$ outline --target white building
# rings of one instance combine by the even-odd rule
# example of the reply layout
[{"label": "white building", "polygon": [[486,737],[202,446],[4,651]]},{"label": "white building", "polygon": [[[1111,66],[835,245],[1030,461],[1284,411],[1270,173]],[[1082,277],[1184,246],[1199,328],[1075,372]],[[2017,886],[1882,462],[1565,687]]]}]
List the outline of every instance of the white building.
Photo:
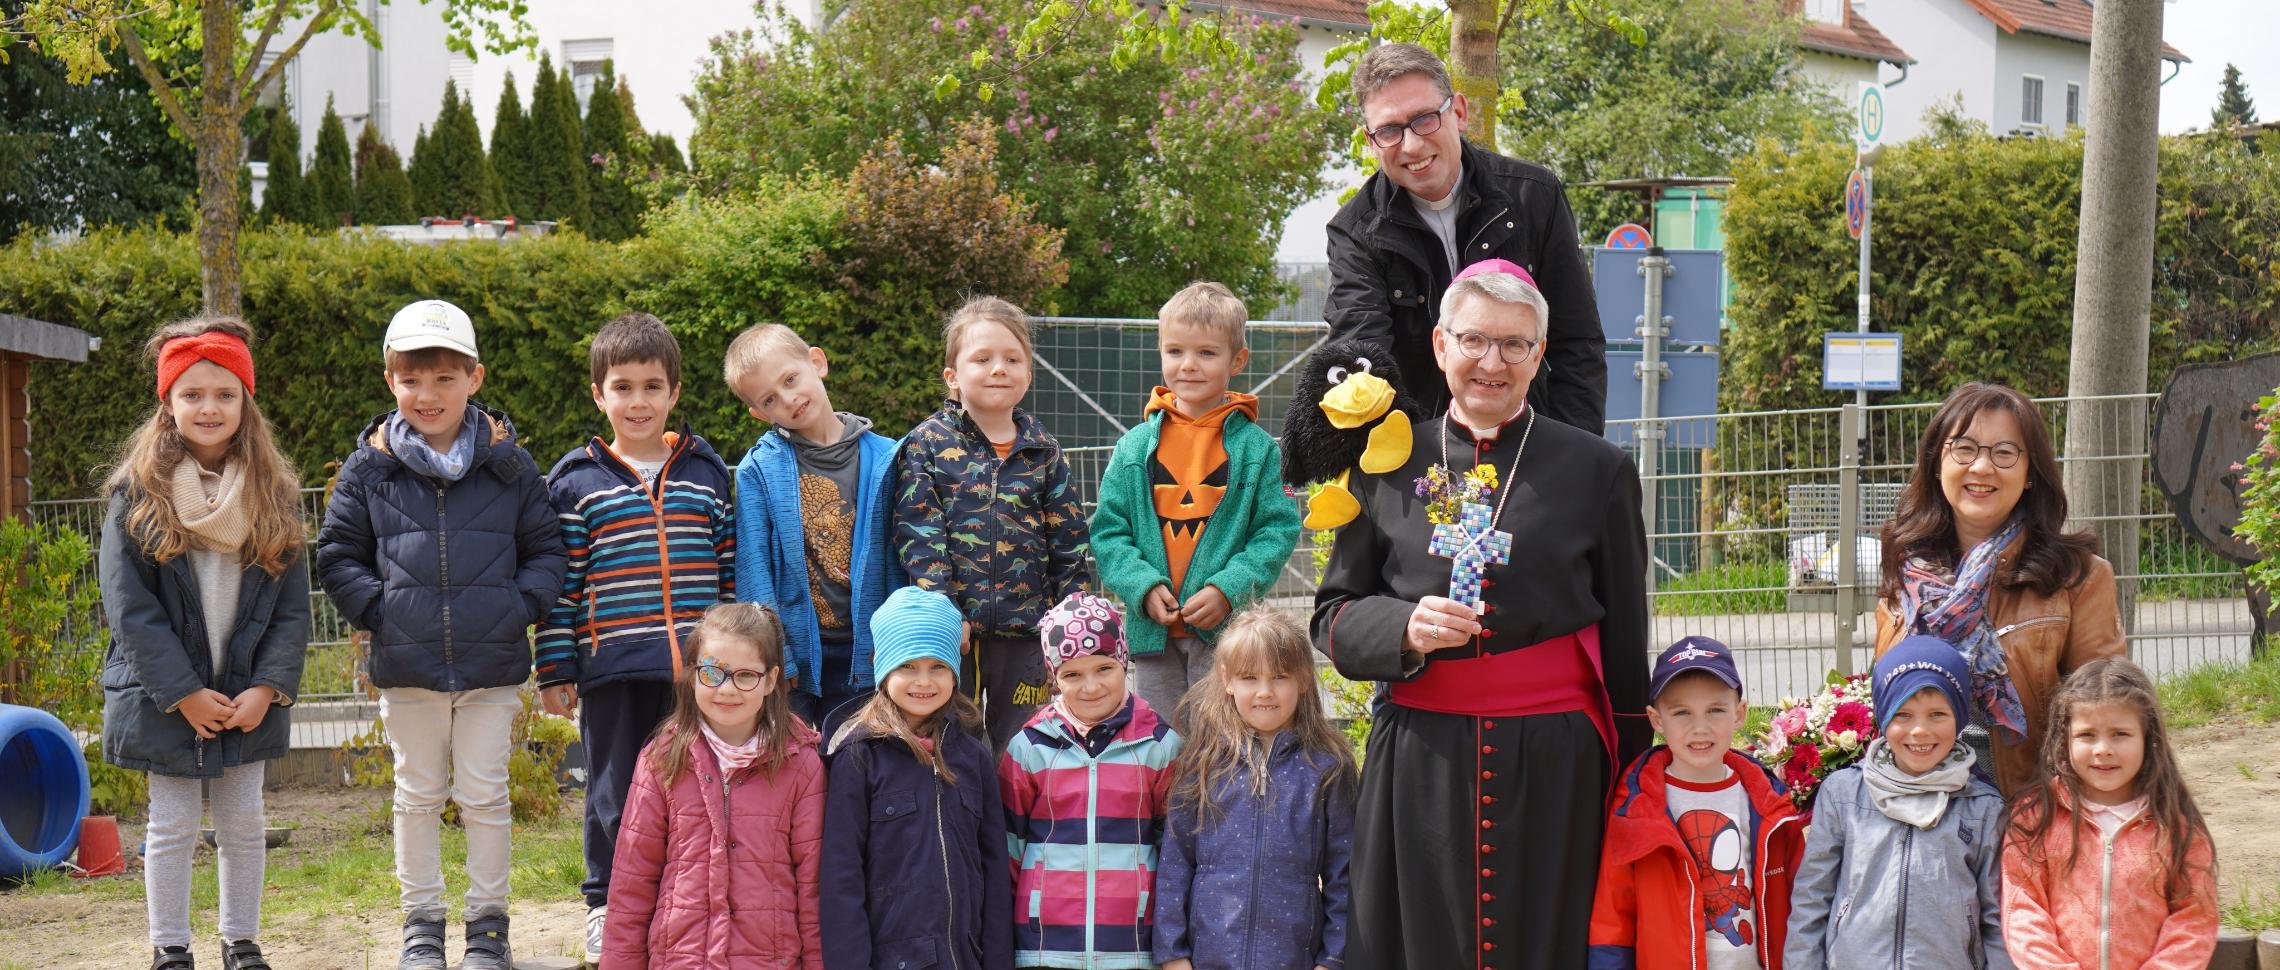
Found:
[{"label": "white building", "polygon": [[[1958,103],[1964,116],[1985,123],[1993,133],[2050,134],[2085,123],[2093,7],[2089,0],[1833,0],[1801,0],[1809,24],[1801,41],[1805,69],[1835,86],[1849,100],[1855,83],[1878,71],[1887,87],[1887,140],[1905,140],[1923,132],[1923,114],[1938,103]],[[2186,56],[2164,43],[2165,79]]]}]

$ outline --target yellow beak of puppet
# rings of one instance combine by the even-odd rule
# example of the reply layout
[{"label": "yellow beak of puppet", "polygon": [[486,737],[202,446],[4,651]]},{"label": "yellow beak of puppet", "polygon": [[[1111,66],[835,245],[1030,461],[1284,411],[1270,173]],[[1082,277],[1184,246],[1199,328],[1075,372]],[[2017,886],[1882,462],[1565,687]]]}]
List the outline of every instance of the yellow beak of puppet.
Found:
[{"label": "yellow beak of puppet", "polygon": [[[1355,429],[1374,421],[1380,422],[1369,432],[1366,446],[1358,464],[1363,472],[1377,474],[1395,470],[1407,462],[1412,445],[1412,428],[1407,415],[1393,410],[1395,393],[1388,381],[1365,372],[1351,375],[1325,395],[1319,406],[1334,428]],[[1348,487],[1349,474],[1342,474],[1319,490],[1310,501],[1305,527],[1318,530],[1340,527],[1359,515],[1359,505]]]}]

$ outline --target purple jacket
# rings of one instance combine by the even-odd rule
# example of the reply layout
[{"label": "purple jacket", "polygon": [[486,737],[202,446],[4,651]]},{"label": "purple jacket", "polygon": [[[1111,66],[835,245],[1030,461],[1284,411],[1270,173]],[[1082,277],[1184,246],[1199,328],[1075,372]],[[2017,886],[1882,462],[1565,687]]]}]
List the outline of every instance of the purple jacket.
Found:
[{"label": "purple jacket", "polygon": [[1349,902],[1348,873],[1355,793],[1349,785],[1322,786],[1335,767],[1328,758],[1302,750],[1291,731],[1276,736],[1269,759],[1267,792],[1259,796],[1241,772],[1224,779],[1212,797],[1222,812],[1208,824],[1200,824],[1198,808],[1175,796],[1159,855],[1153,957],[1159,964],[1186,957],[1199,970],[1342,970]]}]

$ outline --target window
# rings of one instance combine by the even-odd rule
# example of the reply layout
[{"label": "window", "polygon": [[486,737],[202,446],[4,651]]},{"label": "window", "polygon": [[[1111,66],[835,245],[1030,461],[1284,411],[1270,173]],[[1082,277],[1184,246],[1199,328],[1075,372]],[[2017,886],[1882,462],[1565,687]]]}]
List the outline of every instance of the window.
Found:
[{"label": "window", "polygon": [[2066,124],[2070,126],[2078,126],[2082,123],[2081,102],[2081,87],[2078,83],[2069,82],[2066,86],[2066,95],[2065,116]]},{"label": "window", "polygon": [[2039,126],[2043,124],[2043,94],[2044,80],[2040,77],[2029,75],[2023,77],[2021,123],[2030,126]]},{"label": "window", "polygon": [[582,111],[594,87],[599,81],[605,64],[611,59],[614,45],[611,38],[566,41],[564,45],[564,60],[571,78],[578,103]]},{"label": "window", "polygon": [[462,98],[472,102],[473,96],[472,89],[473,85],[475,62],[471,56],[455,51],[449,53],[448,75]]}]

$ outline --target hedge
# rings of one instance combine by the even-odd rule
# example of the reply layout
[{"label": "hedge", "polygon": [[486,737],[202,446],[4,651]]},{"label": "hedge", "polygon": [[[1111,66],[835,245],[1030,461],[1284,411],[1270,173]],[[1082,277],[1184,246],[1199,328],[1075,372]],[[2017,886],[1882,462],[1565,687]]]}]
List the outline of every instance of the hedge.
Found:
[{"label": "hedge", "polygon": [[[1951,119],[1937,119],[1932,136],[1887,148],[1875,171],[1871,319],[1876,330],[1903,333],[1905,390],[1876,398],[1883,403],[1934,401],[1965,380],[1998,380],[2037,396],[2063,395],[2067,386],[2083,152],[2081,136],[2006,140]],[[1822,391],[1821,334],[1855,329],[1858,245],[1844,231],[1843,191],[1854,158],[1851,144],[1822,141],[1789,151],[1768,144],[1737,164],[1724,226],[1734,294],[1721,385],[1721,411],[1750,411],[1832,406],[1851,399],[1850,393]],[[2149,387],[2157,389],[2177,364],[2280,347],[2280,237],[2280,133],[2261,154],[2234,137],[2165,138],[2161,150]]]},{"label": "hedge", "polygon": [[[260,333],[258,399],[307,484],[320,484],[369,421],[393,407],[382,373],[379,340],[394,310],[430,296],[457,302],[474,316],[487,375],[478,399],[506,411],[543,467],[590,435],[608,431],[588,392],[587,341],[604,321],[631,308],[656,313],[682,338],[684,390],[678,414],[733,463],[764,426],[747,416],[721,379],[721,356],[732,334],[758,321],[786,322],[831,355],[834,405],[875,417],[883,431],[899,434],[940,400],[939,323],[961,293],[996,293],[1029,307],[1045,306],[1066,274],[1057,232],[1035,224],[1027,207],[997,191],[994,180],[957,166],[926,170],[888,155],[844,180],[771,183],[731,198],[684,203],[652,217],[649,237],[609,244],[569,233],[506,244],[406,245],[356,233],[311,235],[288,226],[242,235],[245,317]],[[141,350],[149,332],[198,311],[198,265],[193,236],[143,229],[98,231],[64,245],[21,240],[0,250],[0,311],[85,329],[105,342],[85,363],[37,362],[31,369],[33,492],[41,500],[93,495],[119,441],[154,406],[153,375]]]}]

